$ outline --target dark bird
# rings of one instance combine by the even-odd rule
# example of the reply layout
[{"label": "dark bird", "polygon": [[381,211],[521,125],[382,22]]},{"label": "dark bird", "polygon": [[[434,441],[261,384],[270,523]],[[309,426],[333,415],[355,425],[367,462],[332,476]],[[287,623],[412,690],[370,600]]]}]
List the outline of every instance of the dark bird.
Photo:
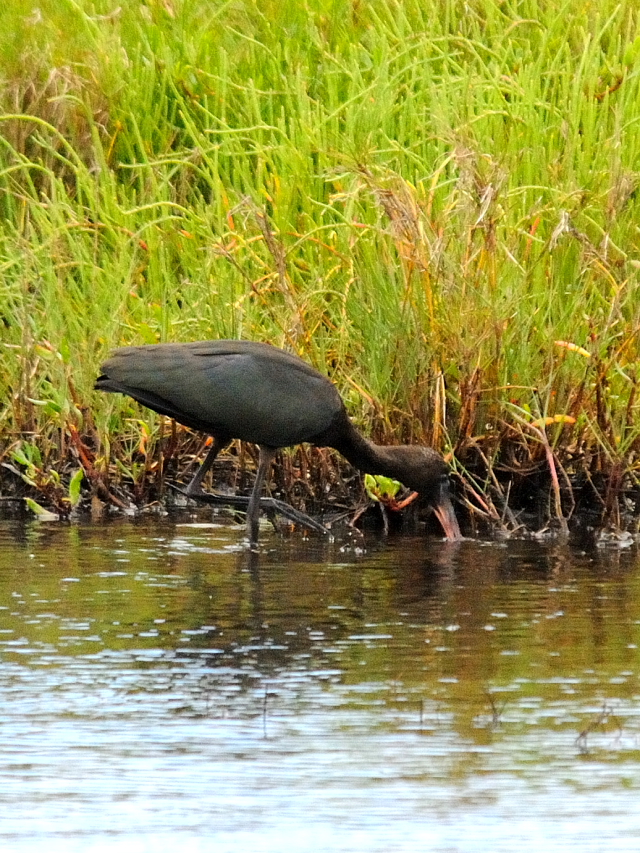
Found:
[{"label": "dark bird", "polygon": [[[460,531],[448,493],[448,470],[444,458],[433,449],[421,446],[379,446],[364,438],[350,420],[338,391],[330,380],[296,356],[273,346],[257,342],[228,340],[121,347],[103,365],[95,386],[97,390],[127,394],[142,404],[191,428],[211,435],[214,440],[208,455],[185,490],[189,497],[203,497],[202,480],[220,450],[234,438],[259,445],[259,465],[254,487],[247,504],[247,524],[250,546],[254,549],[257,543],[261,488],[278,448],[304,443],[335,448],[354,466],[363,472],[391,477],[422,494],[432,506],[449,540],[460,539]],[[288,514],[326,532],[325,528],[289,508]],[[270,501],[279,508],[289,505]]]}]

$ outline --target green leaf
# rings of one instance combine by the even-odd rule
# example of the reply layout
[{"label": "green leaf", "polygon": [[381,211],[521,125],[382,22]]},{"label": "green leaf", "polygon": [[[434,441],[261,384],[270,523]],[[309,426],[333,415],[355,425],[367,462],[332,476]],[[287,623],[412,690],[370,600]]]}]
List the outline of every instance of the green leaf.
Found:
[{"label": "green leaf", "polygon": [[78,469],[71,478],[69,485],[69,498],[70,502],[73,507],[77,506],[80,499],[81,491],[81,485],[84,475],[83,469]]},{"label": "green leaf", "polygon": [[623,64],[628,67],[635,65],[640,55],[640,37],[636,37],[627,47],[623,56]]},{"label": "green leaf", "polygon": [[30,444],[28,451],[29,455],[31,458],[31,462],[37,469],[41,470],[43,462],[41,453],[39,447],[35,444]]},{"label": "green leaf", "polygon": [[30,466],[31,464],[30,460],[26,456],[21,449],[15,449],[11,454],[12,459],[19,464],[25,466]]},{"label": "green leaf", "polygon": [[57,403],[53,401],[47,401],[44,406],[43,411],[45,415],[50,416],[60,414],[63,408]]},{"label": "green leaf", "polygon": [[59,519],[58,515],[47,510],[31,498],[26,497],[25,501],[28,507],[39,519],[44,520],[58,521]]},{"label": "green leaf", "polygon": [[364,483],[367,494],[372,500],[377,501],[388,498],[393,498],[402,487],[401,483],[394,479],[379,475],[375,475],[365,474]]}]

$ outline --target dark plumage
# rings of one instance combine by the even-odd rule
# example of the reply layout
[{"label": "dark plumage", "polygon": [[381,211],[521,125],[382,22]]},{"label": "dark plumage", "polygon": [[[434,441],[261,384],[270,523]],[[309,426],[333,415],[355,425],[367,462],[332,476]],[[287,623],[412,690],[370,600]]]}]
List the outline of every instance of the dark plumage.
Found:
[{"label": "dark plumage", "polygon": [[335,448],[361,471],[391,477],[424,495],[434,508],[449,539],[459,539],[460,533],[448,493],[448,469],[442,457],[434,449],[418,446],[378,446],[364,438],[351,422],[336,387],[324,376],[298,357],[270,345],[249,341],[216,340],[119,348],[102,366],[102,374],[96,381],[97,390],[127,394],[144,405],[189,427],[213,435],[214,443],[206,459],[185,491],[191,496],[202,494],[201,481],[220,449],[234,438],[258,444],[260,450],[259,469],[246,513],[251,547],[257,543],[261,487],[277,449],[304,442]]}]

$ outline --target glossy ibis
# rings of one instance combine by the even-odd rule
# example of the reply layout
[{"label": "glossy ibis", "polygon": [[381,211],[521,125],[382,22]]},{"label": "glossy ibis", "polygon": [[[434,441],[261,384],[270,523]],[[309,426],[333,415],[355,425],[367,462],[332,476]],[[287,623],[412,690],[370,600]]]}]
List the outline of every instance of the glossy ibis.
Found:
[{"label": "glossy ibis", "polygon": [[[350,420],[338,391],[327,378],[295,355],[265,343],[230,340],[215,340],[187,343],[173,343],[119,348],[103,365],[95,389],[126,394],[144,405],[193,429],[210,434],[214,440],[208,455],[185,490],[189,497],[205,497],[200,484],[219,451],[234,438],[259,445],[259,466],[251,498],[236,498],[235,503],[246,502],[249,541],[252,548],[257,545],[261,490],[277,449],[303,442],[335,448],[354,466],[364,472],[388,476],[419,492],[431,503],[448,539],[460,539],[460,532],[448,492],[448,470],[444,459],[433,449],[416,445],[400,446],[379,446],[364,438]],[[269,500],[272,506],[289,508],[287,514],[324,531],[322,526],[284,504]]]}]

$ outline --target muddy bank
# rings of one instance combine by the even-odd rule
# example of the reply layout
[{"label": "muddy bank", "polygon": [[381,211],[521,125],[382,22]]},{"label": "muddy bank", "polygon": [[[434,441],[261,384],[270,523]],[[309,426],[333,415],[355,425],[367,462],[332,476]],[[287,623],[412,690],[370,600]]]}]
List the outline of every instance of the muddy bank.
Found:
[{"label": "muddy bank", "polygon": [[[629,471],[591,472],[585,469],[569,473],[558,462],[551,469],[547,459],[532,460],[518,469],[501,461],[487,466],[485,459],[467,457],[465,467],[457,457],[452,464],[451,491],[460,524],[465,536],[532,535],[595,537],[636,532],[640,521],[640,489]],[[167,443],[155,454],[139,458],[135,483],[125,474],[122,462],[113,460],[106,471],[98,471],[87,447],[60,470],[23,464],[4,453],[0,470],[0,514],[27,516],[37,510],[31,501],[63,520],[78,518],[102,519],[124,513],[147,514],[169,510],[213,511],[205,503],[188,500],[174,488],[186,485],[206,452],[205,442],[195,435],[178,448]],[[441,531],[429,508],[418,500],[399,512],[372,499],[364,487],[363,476],[333,451],[304,446],[278,454],[269,481],[268,494],[329,525],[347,525],[413,531],[424,529],[437,535]],[[250,495],[257,466],[257,448],[237,442],[217,459],[210,479],[204,486],[222,495]],[[231,507],[214,511],[241,518],[239,512]],[[77,492],[74,496],[70,485],[75,478]],[[84,465],[80,467],[77,460],[83,456]]]}]

